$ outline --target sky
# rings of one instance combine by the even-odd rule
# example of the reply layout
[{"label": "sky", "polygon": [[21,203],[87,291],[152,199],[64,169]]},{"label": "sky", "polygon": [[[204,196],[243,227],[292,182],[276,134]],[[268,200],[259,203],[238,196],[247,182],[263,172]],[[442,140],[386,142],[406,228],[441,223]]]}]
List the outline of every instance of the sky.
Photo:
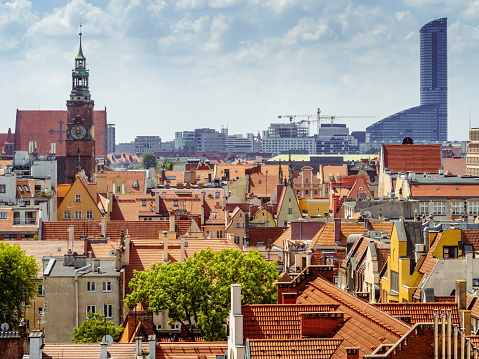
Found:
[{"label": "sky", "polygon": [[[319,107],[323,115],[335,115],[338,123],[346,123],[351,131],[362,130],[374,122],[407,108],[419,105],[419,29],[428,22],[443,17],[448,17],[448,136],[450,140],[468,140],[469,123],[479,128],[479,70],[479,0],[379,0],[375,1],[319,0],[73,0],[0,0],[0,132],[14,131],[16,109],[25,110],[41,109],[64,110],[71,88],[71,74],[79,42],[79,24],[82,23],[82,45],[90,75],[90,91],[97,110],[107,107],[107,121],[116,125],[116,143],[133,141],[136,135],[159,135],[163,141],[173,140],[175,132],[207,127],[219,130],[227,126],[229,134],[262,133],[270,123],[289,121],[279,115],[314,115]],[[365,118],[340,118],[340,116],[376,116]]]}]

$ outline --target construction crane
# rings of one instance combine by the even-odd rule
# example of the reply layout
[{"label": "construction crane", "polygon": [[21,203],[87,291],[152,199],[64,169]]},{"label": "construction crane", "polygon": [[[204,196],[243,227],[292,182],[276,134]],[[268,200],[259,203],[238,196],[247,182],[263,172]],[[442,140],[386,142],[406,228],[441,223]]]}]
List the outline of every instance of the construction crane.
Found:
[{"label": "construction crane", "polygon": [[[331,136],[335,135],[334,134],[334,121],[338,118],[374,118],[375,116],[368,115],[364,116],[347,116],[325,115],[321,115],[321,111],[319,107],[316,115],[281,115],[277,118],[289,118],[290,122],[294,122],[295,118],[306,118],[308,119],[297,121],[300,123],[308,123],[308,125],[313,122],[317,122],[318,134],[320,133],[320,122],[324,120],[329,120],[331,123]],[[311,118],[316,116],[316,119],[311,119]]]}]

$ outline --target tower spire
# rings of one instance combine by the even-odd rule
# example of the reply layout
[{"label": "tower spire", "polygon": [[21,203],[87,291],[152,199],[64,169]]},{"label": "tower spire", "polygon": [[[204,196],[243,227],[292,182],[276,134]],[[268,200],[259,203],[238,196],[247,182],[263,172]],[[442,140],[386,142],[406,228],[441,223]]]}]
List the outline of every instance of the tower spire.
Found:
[{"label": "tower spire", "polygon": [[80,39],[79,44],[79,50],[78,54],[75,59],[81,59],[86,60],[86,59],[83,54],[82,49],[82,34],[81,27],[82,29],[82,25],[80,22],[80,30],[79,35]]},{"label": "tower spire", "polygon": [[75,68],[72,72],[72,90],[70,96],[70,101],[87,101],[91,99],[90,94],[88,82],[89,82],[89,73],[86,67],[86,59],[83,53],[82,48],[82,24],[80,24],[79,41],[79,48],[77,56],[75,58]]}]

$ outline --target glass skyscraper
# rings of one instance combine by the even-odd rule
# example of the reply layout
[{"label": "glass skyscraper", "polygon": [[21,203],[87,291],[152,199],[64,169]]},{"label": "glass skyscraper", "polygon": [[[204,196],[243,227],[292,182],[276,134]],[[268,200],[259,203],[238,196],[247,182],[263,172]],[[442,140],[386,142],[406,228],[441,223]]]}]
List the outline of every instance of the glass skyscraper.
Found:
[{"label": "glass skyscraper", "polygon": [[370,141],[385,142],[399,142],[405,137],[411,137],[415,142],[422,141],[447,141],[447,18],[442,18],[429,22],[420,29],[420,105],[397,113],[381,120],[368,127],[366,131],[370,137]]}]

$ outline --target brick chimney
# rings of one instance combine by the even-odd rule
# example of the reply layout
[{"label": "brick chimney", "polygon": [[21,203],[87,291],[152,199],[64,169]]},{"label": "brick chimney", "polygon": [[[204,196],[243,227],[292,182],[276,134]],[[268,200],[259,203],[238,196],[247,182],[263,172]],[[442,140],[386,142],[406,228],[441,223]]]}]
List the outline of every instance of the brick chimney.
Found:
[{"label": "brick chimney", "polygon": [[103,216],[101,219],[100,223],[101,235],[104,238],[106,238],[106,217]]},{"label": "brick chimney", "polygon": [[458,304],[458,308],[460,319],[460,324],[463,329],[464,327],[464,332],[466,336],[471,335],[471,311],[466,309],[467,307],[467,301],[466,297],[467,293],[467,282],[464,280],[456,280],[455,297],[456,301]]},{"label": "brick chimney", "polygon": [[341,218],[334,218],[334,236],[335,244],[340,244],[341,232]]},{"label": "brick chimney", "polygon": [[332,338],[339,330],[344,324],[344,312],[306,312],[301,314],[301,334],[303,338]]},{"label": "brick chimney", "polygon": [[358,347],[346,347],[347,359],[359,359],[359,352],[360,348]]}]

